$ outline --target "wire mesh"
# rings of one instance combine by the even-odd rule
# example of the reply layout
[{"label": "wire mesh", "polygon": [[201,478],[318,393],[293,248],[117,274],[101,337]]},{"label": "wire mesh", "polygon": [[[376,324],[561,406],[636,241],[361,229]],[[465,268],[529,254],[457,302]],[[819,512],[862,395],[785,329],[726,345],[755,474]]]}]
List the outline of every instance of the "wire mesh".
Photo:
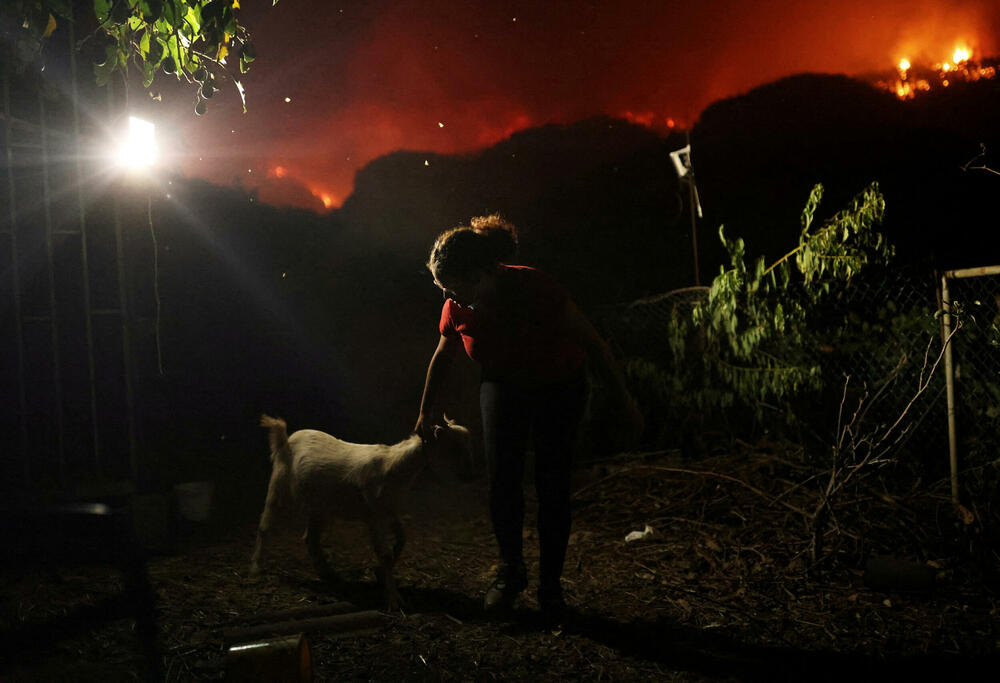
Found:
[{"label": "wire mesh", "polygon": [[1000,274],[990,274],[974,277],[949,278],[948,283],[954,318],[959,324],[953,340],[953,359],[957,431],[961,453],[967,467],[981,465],[995,458],[995,450],[1000,432]]},{"label": "wire mesh", "polygon": [[[786,426],[791,414],[799,417],[810,434],[830,444],[838,429],[838,415],[843,428],[861,404],[867,429],[887,429],[899,421],[892,438],[901,447],[937,455],[947,453],[947,430],[943,363],[937,363],[941,348],[939,324],[935,315],[938,308],[934,274],[903,268],[866,272],[806,307],[808,317],[799,342],[777,351],[795,363],[819,368],[819,384],[782,397],[783,404],[763,413],[748,406],[757,417],[753,423],[726,425],[731,429],[755,429]],[[668,292],[630,303],[605,316],[604,326],[625,360],[626,367],[653,367],[662,374],[658,391],[640,390],[654,421],[673,422],[652,437],[660,447],[671,429],[690,427],[691,411],[681,393],[688,386],[677,378],[685,371],[681,364],[694,365],[700,345],[689,342],[679,356],[670,348],[671,326],[684,317],[689,318],[694,307],[707,298],[709,287],[693,287]],[[787,296],[805,296],[793,287]],[[707,420],[732,418],[708,415]],[[674,420],[654,414],[674,414]]]}]

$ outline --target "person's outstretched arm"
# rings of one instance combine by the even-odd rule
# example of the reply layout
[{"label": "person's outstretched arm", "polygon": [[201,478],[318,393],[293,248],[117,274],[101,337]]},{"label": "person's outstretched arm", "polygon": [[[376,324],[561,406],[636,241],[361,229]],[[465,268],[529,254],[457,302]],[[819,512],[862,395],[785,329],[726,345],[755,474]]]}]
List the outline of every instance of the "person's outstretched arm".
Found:
[{"label": "person's outstretched arm", "polygon": [[442,422],[440,412],[435,407],[435,403],[439,389],[447,375],[460,344],[459,337],[441,335],[439,342],[429,362],[418,417],[414,432],[427,439],[434,425]]}]

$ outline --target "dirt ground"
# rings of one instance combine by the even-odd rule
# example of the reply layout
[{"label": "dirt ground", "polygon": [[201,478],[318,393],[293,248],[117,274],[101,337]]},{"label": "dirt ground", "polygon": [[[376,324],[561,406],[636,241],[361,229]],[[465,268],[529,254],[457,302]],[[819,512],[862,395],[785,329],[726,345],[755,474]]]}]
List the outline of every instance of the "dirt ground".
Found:
[{"label": "dirt ground", "polygon": [[[308,633],[315,681],[476,680],[700,681],[715,680],[997,680],[1000,638],[995,554],[971,555],[967,533],[951,513],[946,492],[927,486],[907,493],[861,492],[844,506],[827,535],[828,556],[817,564],[809,559],[809,535],[794,508],[805,491],[787,485],[804,478],[800,464],[787,452],[740,450],[687,465],[670,453],[623,456],[580,469],[575,486],[574,524],[563,582],[572,614],[560,630],[543,628],[531,586],[509,620],[490,621],[480,613],[481,596],[495,569],[495,549],[486,512],[484,481],[421,480],[412,492],[405,518],[409,542],[396,573],[407,609],[379,615],[374,627],[357,634]],[[166,681],[223,680],[228,666],[224,630],[257,623],[261,614],[347,600],[363,611],[381,607],[367,532],[359,523],[339,523],[324,539],[340,581],[322,583],[313,572],[298,533],[291,530],[277,538],[259,580],[246,577],[256,522],[247,514],[237,523],[211,522],[184,528],[176,552],[152,558],[148,573],[157,597],[157,647]],[[36,643],[0,665],[0,680],[138,680],[142,669],[133,622],[122,618],[57,641]],[[25,575],[5,583],[3,629],[30,627],[119,591],[122,579],[114,570],[75,567]],[[871,588],[865,561],[888,556],[933,578],[928,585],[910,586],[890,576],[879,589]],[[530,573],[537,566],[533,500],[529,495],[525,545]],[[625,542],[627,533],[652,528],[643,540]]]}]

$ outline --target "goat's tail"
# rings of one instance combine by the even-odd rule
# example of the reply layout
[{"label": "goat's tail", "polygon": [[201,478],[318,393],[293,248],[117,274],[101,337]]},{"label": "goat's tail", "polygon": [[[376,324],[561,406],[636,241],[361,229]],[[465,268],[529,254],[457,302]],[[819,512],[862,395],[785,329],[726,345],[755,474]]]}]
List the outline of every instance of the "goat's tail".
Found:
[{"label": "goat's tail", "polygon": [[287,425],[283,419],[272,417],[266,414],[262,414],[260,420],[260,426],[269,430],[269,441],[271,452],[271,461],[273,462],[276,456],[280,457],[287,454],[288,446]]}]

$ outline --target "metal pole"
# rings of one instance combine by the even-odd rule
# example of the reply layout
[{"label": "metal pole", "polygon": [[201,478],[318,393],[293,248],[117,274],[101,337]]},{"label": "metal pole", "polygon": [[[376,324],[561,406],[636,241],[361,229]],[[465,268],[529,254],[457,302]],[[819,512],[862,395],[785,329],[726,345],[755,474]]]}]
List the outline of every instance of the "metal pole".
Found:
[{"label": "metal pole", "polygon": [[69,52],[72,101],[73,135],[75,143],[75,163],[78,213],[81,247],[82,292],[84,311],[86,348],[89,378],[90,415],[92,428],[92,448],[96,475],[101,477],[102,469],[99,435],[96,381],[96,369],[94,351],[92,309],[88,253],[88,244],[86,208],[83,191],[82,157],[83,153],[80,134],[79,109],[79,96],[76,71],[74,22],[70,20],[68,24],[70,48]]},{"label": "metal pole", "polygon": [[950,278],[956,279],[994,275],[1000,275],[1000,266],[988,266],[986,267],[970,268],[947,271],[945,275]]},{"label": "metal pole", "polygon": [[694,180],[692,175],[687,180],[689,188],[689,198],[691,221],[691,231],[693,251],[694,279],[695,286],[700,286],[699,264],[696,225],[696,204]]},{"label": "metal pole", "polygon": [[[133,365],[131,339],[131,322],[128,305],[128,293],[127,270],[125,266],[125,252],[123,238],[119,197],[118,192],[113,192],[113,219],[115,235],[118,282],[119,306],[121,325],[124,378],[126,401],[128,446],[130,474],[132,481],[136,482],[138,478],[137,443],[133,380]],[[109,112],[114,121],[113,83],[108,82],[108,93]]]},{"label": "metal pole", "polygon": [[[689,153],[689,167],[686,179],[689,189],[689,206],[691,221],[691,231],[693,255],[694,282],[695,286],[700,286],[699,262],[697,238],[696,227],[696,193],[694,177],[693,162],[690,161],[690,151]],[[690,131],[686,131],[686,144],[690,150]]]},{"label": "metal pole", "polygon": [[42,198],[44,210],[44,239],[47,262],[47,274],[49,293],[49,322],[52,366],[51,370],[54,396],[53,396],[55,415],[58,472],[60,484],[64,486],[66,482],[65,475],[65,422],[61,363],[59,343],[60,339],[59,330],[56,288],[53,232],[51,210],[51,199],[49,174],[48,132],[44,99],[40,86],[38,92],[41,147],[42,187]]},{"label": "metal pole", "polygon": [[19,430],[23,483],[26,488],[31,486],[31,471],[28,453],[26,383],[25,374],[25,349],[24,342],[19,267],[19,253],[17,241],[17,208],[14,171],[14,161],[11,142],[11,113],[9,92],[7,60],[3,66],[2,82],[4,111],[4,124],[8,189],[9,236],[11,247],[11,281],[14,312],[17,356],[17,385]]},{"label": "metal pole", "polygon": [[952,500],[953,504],[958,505],[958,479],[957,442],[954,379],[951,333],[950,295],[948,289],[948,278],[946,274],[941,277],[942,320],[944,335],[944,344],[947,405],[949,440],[949,456]]}]

